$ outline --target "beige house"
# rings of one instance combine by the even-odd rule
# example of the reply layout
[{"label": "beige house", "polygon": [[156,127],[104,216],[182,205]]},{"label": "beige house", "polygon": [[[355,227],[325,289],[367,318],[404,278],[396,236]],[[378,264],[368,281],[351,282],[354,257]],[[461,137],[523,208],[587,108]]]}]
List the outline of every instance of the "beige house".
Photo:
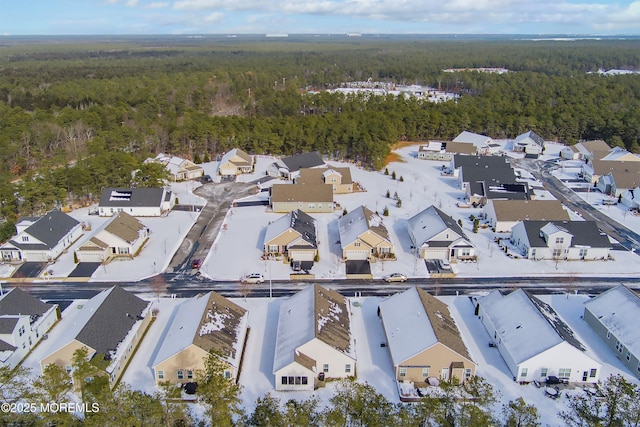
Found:
[{"label": "beige house", "polygon": [[363,206],[360,206],[338,220],[339,234],[344,260],[371,260],[375,258],[394,258],[394,249],[387,230],[380,216]]},{"label": "beige house", "polygon": [[104,262],[116,257],[134,258],[139,252],[147,240],[149,231],[147,227],[138,220],[125,212],[120,212],[109,221],[89,239],[78,248],[75,252],[77,262]]},{"label": "beige house", "polygon": [[254,165],[253,157],[242,150],[238,148],[235,148],[224,154],[219,165],[219,175],[227,176],[234,175],[238,175],[252,172]]},{"label": "beige house", "polygon": [[265,256],[285,256],[291,261],[313,261],[318,253],[318,249],[316,235],[316,224],[314,219],[300,210],[295,210],[268,225],[265,235],[263,248]]},{"label": "beige house", "polygon": [[307,213],[328,213],[333,212],[334,208],[333,195],[333,187],[329,184],[275,184],[271,187],[270,196],[270,202],[273,212],[282,213],[287,213],[299,209]]},{"label": "beige house", "polygon": [[561,157],[568,160],[580,160],[591,161],[594,157],[594,153],[603,153],[601,154],[597,154],[600,158],[605,156],[611,149],[606,142],[599,140],[594,140],[590,141],[585,141],[577,143],[573,145],[564,147],[560,152]]},{"label": "beige house", "polygon": [[295,184],[332,184],[333,194],[345,194],[353,192],[353,183],[351,175],[350,168],[346,167],[332,167],[328,168],[304,168],[299,170],[299,176],[295,180]]},{"label": "beige house", "polygon": [[282,301],[279,313],[273,370],[276,391],[313,391],[317,385],[328,379],[346,378],[355,376],[355,344],[350,327],[351,320],[349,304],[345,297],[333,290],[326,289],[318,285],[313,285]]},{"label": "beige house", "polygon": [[74,313],[73,323],[62,323],[54,332],[60,330],[61,334],[49,337],[55,341],[54,350],[39,361],[42,369],[51,364],[56,364],[71,373],[74,352],[85,347],[88,351],[88,358],[104,370],[112,385],[116,383],[124,372],[125,367],[145,333],[152,319],[152,303],[143,300],[117,285],[101,292],[86,302],[77,306],[79,312]]},{"label": "beige house", "polygon": [[483,210],[484,216],[491,226],[496,232],[511,232],[512,227],[521,221],[530,220],[565,221],[570,221],[569,214],[564,208],[561,202],[557,200],[488,200]]},{"label": "beige house", "polygon": [[393,295],[379,304],[379,313],[383,326],[397,381],[412,382],[418,387],[436,383],[429,378],[446,381],[454,377],[463,382],[475,374],[477,364],[472,359],[446,304],[419,287],[413,287],[401,293]]},{"label": "beige house", "polygon": [[195,373],[204,369],[204,363],[211,351],[220,354],[226,365],[224,373],[225,377],[237,381],[244,346],[247,335],[248,311],[213,291],[192,298],[179,305],[176,309],[152,366],[156,383],[167,381],[171,383],[183,383],[195,381]]},{"label": "beige house", "polygon": [[147,159],[147,161],[158,163],[164,165],[173,181],[181,181],[195,179],[204,175],[204,169],[190,160],[176,156],[160,153],[153,159]]}]

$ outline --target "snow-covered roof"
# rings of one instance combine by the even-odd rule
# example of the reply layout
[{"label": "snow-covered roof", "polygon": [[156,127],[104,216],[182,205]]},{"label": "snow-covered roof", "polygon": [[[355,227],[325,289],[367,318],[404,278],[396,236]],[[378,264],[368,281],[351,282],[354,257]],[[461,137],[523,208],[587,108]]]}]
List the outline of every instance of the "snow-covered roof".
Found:
[{"label": "snow-covered roof", "polygon": [[491,142],[493,142],[492,138],[487,136],[467,131],[464,131],[457,136],[457,137],[453,139],[453,142],[470,143],[479,148],[489,144]]},{"label": "snow-covered roof", "polygon": [[342,248],[358,239],[364,233],[369,230],[373,231],[382,238],[389,240],[388,231],[384,225],[381,217],[364,206],[360,206],[338,219],[340,240]]},{"label": "snow-covered roof", "polygon": [[[318,339],[349,356],[355,359],[355,348],[350,326],[350,313],[346,299],[336,291],[326,289],[318,285],[313,285],[306,288],[282,302],[280,306],[273,370],[275,372],[298,359],[300,355],[297,349],[314,338]],[[314,355],[303,355],[309,357]]]},{"label": "snow-covered roof", "polygon": [[465,358],[471,359],[446,304],[440,301],[420,288],[412,287],[405,291],[394,295],[383,301],[379,305],[380,315],[383,320],[389,348],[394,366],[396,366],[422,351],[440,342]]},{"label": "snow-covered roof", "polygon": [[451,217],[432,205],[426,209],[420,212],[408,220],[408,229],[416,245],[421,245],[428,241],[435,236],[448,228],[458,235],[452,236],[451,241],[456,240],[460,237],[468,240],[466,236],[460,227]]},{"label": "snow-covered roof", "polygon": [[233,149],[224,154],[220,161],[220,165],[223,165],[230,161],[233,157],[237,156],[241,158],[243,162],[231,162],[235,164],[246,165],[251,164],[251,156],[242,150],[237,148],[233,148]]},{"label": "snow-covered roof", "polygon": [[640,355],[640,328],[637,327],[637,321],[640,316],[640,297],[624,285],[619,285],[586,302],[585,303],[585,309],[589,311],[628,349],[638,358]]},{"label": "snow-covered roof", "polygon": [[575,336],[570,328],[558,315],[552,307],[521,289],[504,296],[497,289],[479,301],[480,306],[484,312],[484,315],[490,318],[502,343],[517,365],[565,341],[583,352],[584,347]]},{"label": "snow-covered roof", "polygon": [[544,139],[533,131],[529,131],[524,133],[517,136],[515,140],[515,144],[526,145],[534,143],[542,147],[544,146]]},{"label": "snow-covered roof", "polygon": [[300,238],[314,247],[317,247],[316,230],[315,221],[313,217],[298,209],[287,214],[268,225],[265,234],[264,242],[266,244],[289,229],[293,229],[300,234]]}]

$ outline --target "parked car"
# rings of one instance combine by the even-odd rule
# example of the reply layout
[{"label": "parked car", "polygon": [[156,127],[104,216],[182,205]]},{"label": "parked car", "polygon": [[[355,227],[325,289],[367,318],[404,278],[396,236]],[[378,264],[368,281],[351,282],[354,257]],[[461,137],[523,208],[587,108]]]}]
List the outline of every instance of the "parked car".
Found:
[{"label": "parked car", "polygon": [[253,273],[245,276],[240,280],[244,283],[262,283],[264,282],[264,278],[262,274],[257,273]]},{"label": "parked car", "polygon": [[195,269],[200,269],[202,263],[200,259],[194,259],[192,262],[192,268]]},{"label": "parked car", "polygon": [[398,273],[393,273],[389,275],[385,277],[384,276],[384,281],[389,282],[404,282],[408,279],[407,278],[404,274]]},{"label": "parked car", "polygon": [[446,259],[440,259],[439,261],[439,265],[441,269],[446,270],[451,270],[451,266],[449,261]]}]

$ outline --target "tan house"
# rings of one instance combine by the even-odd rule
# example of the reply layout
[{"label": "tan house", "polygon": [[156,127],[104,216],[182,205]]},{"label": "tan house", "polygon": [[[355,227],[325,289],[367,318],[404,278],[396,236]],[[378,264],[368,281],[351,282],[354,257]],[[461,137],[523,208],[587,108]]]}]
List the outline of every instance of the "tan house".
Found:
[{"label": "tan house", "polygon": [[530,220],[565,221],[570,221],[569,214],[564,208],[561,202],[557,200],[488,200],[483,210],[484,216],[491,226],[496,232],[511,232],[512,227],[521,221]]},{"label": "tan house", "polygon": [[429,379],[446,380],[456,377],[462,383],[475,374],[477,365],[472,359],[446,304],[419,287],[413,287],[401,293],[393,295],[379,304],[379,313],[383,326],[397,381],[404,382],[413,382],[417,388],[438,382]]},{"label": "tan house", "polygon": [[265,256],[280,256],[284,255],[290,261],[313,261],[318,253],[318,249],[316,235],[316,224],[314,219],[309,215],[298,209],[282,217],[268,225],[265,235],[263,248]]},{"label": "tan house", "polygon": [[394,249],[387,230],[380,216],[363,206],[360,206],[338,220],[340,240],[344,260],[371,260],[375,258],[394,258]]},{"label": "tan house", "polygon": [[577,143],[573,145],[564,147],[560,152],[561,157],[568,160],[580,160],[591,161],[594,157],[594,153],[597,153],[598,158],[604,157],[611,149],[605,141],[601,140],[594,140],[590,141],[585,141]]},{"label": "tan house", "polygon": [[282,213],[287,213],[299,209],[307,213],[329,213],[334,211],[333,192],[332,184],[275,184],[271,187],[270,194],[270,202],[273,212]]},{"label": "tan house", "polygon": [[224,372],[225,377],[237,381],[244,346],[247,335],[248,311],[213,291],[206,294],[194,297],[180,304],[176,309],[152,366],[156,383],[167,381],[171,383],[183,383],[195,381],[195,373],[204,369],[204,363],[211,351],[220,354],[226,365]]},{"label": "tan house", "polygon": [[102,367],[111,384],[115,384],[122,375],[128,362],[145,333],[152,319],[152,303],[143,300],[117,285],[101,292],[86,302],[77,306],[79,311],[73,314],[73,323],[62,323],[54,331],[61,331],[60,335],[51,336],[49,340],[55,340],[54,350],[39,361],[42,369],[51,364],[56,364],[71,373],[74,352],[82,348],[87,348],[89,360],[94,361],[96,366]]},{"label": "tan house", "polygon": [[99,230],[76,250],[75,253],[77,262],[104,262],[116,257],[123,257],[133,259],[139,252],[148,239],[149,229],[138,220],[125,212],[120,212],[109,221]]},{"label": "tan house", "polygon": [[353,192],[353,183],[351,175],[350,168],[346,167],[332,167],[328,168],[304,168],[299,170],[299,176],[295,180],[295,184],[332,184],[333,194],[345,194]]},{"label": "tan house", "polygon": [[275,379],[275,388],[279,391],[312,391],[325,380],[351,377],[355,376],[355,342],[351,332],[351,318],[349,304],[345,297],[333,290],[326,289],[318,285],[313,285],[282,301],[280,307],[276,339],[273,372]]},{"label": "tan house", "polygon": [[176,156],[160,153],[153,159],[147,159],[147,161],[158,163],[164,165],[173,181],[181,181],[195,179],[204,175],[204,169],[190,160]]},{"label": "tan house", "polygon": [[219,165],[219,174],[225,176],[245,174],[253,171],[254,164],[253,157],[242,150],[238,148],[235,148],[224,154]]}]

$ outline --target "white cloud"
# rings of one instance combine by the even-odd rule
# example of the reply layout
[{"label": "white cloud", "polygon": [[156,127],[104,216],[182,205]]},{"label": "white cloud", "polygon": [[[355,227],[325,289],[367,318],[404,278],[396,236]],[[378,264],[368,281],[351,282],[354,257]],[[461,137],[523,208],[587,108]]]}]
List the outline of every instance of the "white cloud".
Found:
[{"label": "white cloud", "polygon": [[167,2],[152,2],[154,3],[150,3],[141,5],[141,8],[146,9],[157,9],[168,8],[171,4]]},{"label": "white cloud", "polygon": [[[226,5],[224,1],[216,0],[181,0],[174,3],[173,8],[177,10],[201,10],[214,9],[221,8],[227,6],[232,6],[228,9],[235,9],[231,1]],[[242,3],[240,0],[236,3]]]},{"label": "white cloud", "polygon": [[134,7],[138,5],[139,0],[126,0],[125,6],[126,5],[128,7]]},{"label": "white cloud", "polygon": [[223,13],[216,12],[208,15],[204,17],[204,21],[208,23],[213,23],[222,21],[224,17]]}]

